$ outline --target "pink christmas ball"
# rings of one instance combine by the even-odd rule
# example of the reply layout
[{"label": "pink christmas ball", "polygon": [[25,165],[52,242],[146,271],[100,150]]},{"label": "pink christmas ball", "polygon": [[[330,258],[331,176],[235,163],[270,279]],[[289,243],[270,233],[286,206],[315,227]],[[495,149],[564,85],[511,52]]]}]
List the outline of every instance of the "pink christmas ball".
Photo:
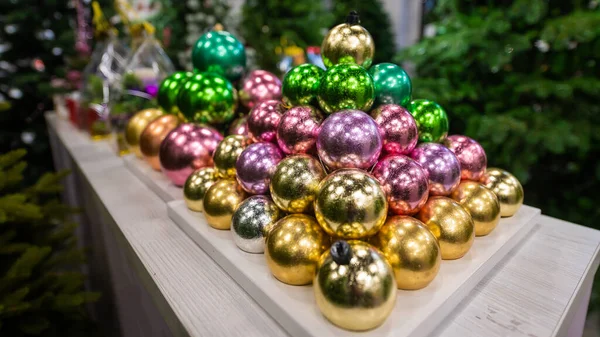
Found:
[{"label": "pink christmas ball", "polygon": [[410,112],[401,106],[393,104],[388,104],[380,106],[371,112],[371,115],[379,127],[380,132],[382,136],[383,146],[383,152],[387,154],[410,154],[417,144],[418,138],[418,129],[415,121]]},{"label": "pink christmas ball", "polygon": [[486,153],[480,144],[474,140],[466,136],[460,135],[451,135],[443,143],[457,156],[461,169],[461,179],[479,181],[486,169],[487,163]]},{"label": "pink christmas ball", "polygon": [[439,196],[448,196],[459,185],[461,176],[460,163],[452,151],[440,144],[436,143],[420,143],[411,153],[411,157],[424,168],[428,175],[430,190],[430,195]]},{"label": "pink christmas ball", "polygon": [[428,174],[419,164],[410,158],[403,155],[389,155],[378,162],[373,169],[372,174],[379,182],[387,197],[390,211],[395,214],[400,215],[412,215],[417,213],[426,202],[429,194]]},{"label": "pink christmas ball", "polygon": [[162,142],[159,151],[159,159],[162,171],[176,186],[182,186],[190,174],[196,169],[213,165],[212,156],[218,144],[223,138],[221,134],[211,127],[190,123],[185,123],[180,125],[171,131]]},{"label": "pink christmas ball", "polygon": [[317,109],[311,106],[296,106],[284,113],[280,121],[277,131],[277,141],[280,148],[285,154],[315,153],[316,149],[316,140],[320,124],[323,119],[321,112]]},{"label": "pink christmas ball", "polygon": [[281,100],[281,94],[282,82],[276,75],[264,70],[254,70],[249,73],[242,79],[240,89],[239,96],[243,105],[249,108],[253,108],[257,104],[262,101],[269,100]]},{"label": "pink christmas ball", "polygon": [[245,148],[239,156],[236,162],[236,176],[238,181],[244,190],[252,194],[266,194],[269,190],[270,180],[279,162],[283,157],[282,153],[277,146],[271,143],[262,142],[252,144]]},{"label": "pink christmas ball", "polygon": [[248,126],[248,133],[253,142],[276,142],[276,132],[281,118],[286,109],[280,101],[274,100],[267,100],[259,103],[251,110],[247,120]]},{"label": "pink christmas ball", "polygon": [[234,120],[231,124],[229,128],[228,133],[230,135],[237,135],[248,136],[248,133],[247,116],[243,116]]},{"label": "pink christmas ball", "polygon": [[382,145],[381,136],[377,125],[373,119],[367,114],[358,110],[343,110],[332,114],[324,121],[320,128],[317,139],[317,152],[324,165],[325,165],[331,170],[342,168],[352,168],[367,169],[375,164],[381,152]]}]

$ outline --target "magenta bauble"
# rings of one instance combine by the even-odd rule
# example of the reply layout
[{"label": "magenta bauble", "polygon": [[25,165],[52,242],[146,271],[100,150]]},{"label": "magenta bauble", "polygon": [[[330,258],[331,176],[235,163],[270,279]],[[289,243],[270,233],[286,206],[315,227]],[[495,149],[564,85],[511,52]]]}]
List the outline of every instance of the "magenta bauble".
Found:
[{"label": "magenta bauble", "polygon": [[249,137],[255,142],[276,142],[276,132],[281,118],[286,109],[280,101],[274,100],[267,100],[259,103],[251,110],[247,120]]},{"label": "magenta bauble", "polygon": [[371,115],[378,125],[382,137],[383,147],[384,154],[410,154],[417,144],[418,138],[418,129],[415,121],[410,112],[401,106],[393,104],[389,104],[380,106],[371,112]]},{"label": "magenta bauble", "polygon": [[264,70],[253,70],[242,79],[240,86],[239,96],[242,103],[245,107],[252,108],[261,101],[270,100],[281,100],[281,94],[282,82],[276,75]]},{"label": "magenta bauble", "polygon": [[228,135],[237,135],[248,136],[247,116],[243,116],[234,120],[231,124],[228,131]]},{"label": "magenta bauble", "polygon": [[443,142],[456,156],[459,161],[461,168],[461,179],[479,181],[486,169],[487,163],[487,159],[486,154],[482,146],[474,140],[466,136],[460,135],[451,135]]},{"label": "magenta bauble", "polygon": [[277,141],[280,148],[285,154],[315,153],[316,149],[316,141],[320,125],[323,119],[322,115],[319,110],[311,106],[297,106],[290,109],[284,113],[280,121],[277,131]]},{"label": "magenta bauble", "polygon": [[430,195],[439,196],[447,196],[460,184],[460,165],[458,160],[452,151],[440,144],[436,143],[421,143],[411,153],[411,157],[424,168],[428,175],[430,190]]},{"label": "magenta bauble", "polygon": [[252,194],[264,194],[268,192],[271,177],[275,171],[277,165],[284,155],[275,144],[264,142],[260,142],[252,144],[245,148],[239,156],[236,163],[236,178],[244,190]]}]

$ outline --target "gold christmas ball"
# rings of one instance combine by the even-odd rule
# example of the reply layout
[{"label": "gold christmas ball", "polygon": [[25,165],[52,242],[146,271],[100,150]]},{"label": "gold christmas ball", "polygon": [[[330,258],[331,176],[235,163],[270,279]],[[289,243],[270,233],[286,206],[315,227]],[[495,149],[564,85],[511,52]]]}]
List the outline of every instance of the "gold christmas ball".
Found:
[{"label": "gold christmas ball", "polygon": [[346,23],[339,24],[329,31],[323,40],[321,49],[323,58],[324,65],[328,68],[334,65],[342,63],[354,63],[368,69],[372,63],[374,55],[375,47],[373,39],[369,32],[359,24],[358,15],[354,12],[349,15]]},{"label": "gold christmas ball", "polygon": [[233,179],[226,179],[215,182],[206,192],[203,201],[203,206],[204,214],[208,224],[213,228],[227,230],[225,229],[230,229],[232,217],[238,206],[246,197],[246,194],[239,184]]},{"label": "gold christmas ball", "polygon": [[169,115],[162,115],[150,122],[140,135],[139,147],[142,154],[146,161],[150,164],[152,168],[158,171],[161,171],[159,156],[160,145],[169,132],[179,125],[181,121],[177,116],[168,114]]},{"label": "gold christmas ball", "polygon": [[321,257],[314,281],[314,291],[317,305],[325,317],[334,324],[344,329],[358,331],[362,331],[372,329],[382,324],[390,314],[394,307],[397,293],[394,272],[388,262],[376,248],[362,241],[352,240],[347,242],[342,240],[334,243],[329,251]]},{"label": "gold christmas ball", "polygon": [[358,239],[367,237],[377,233],[385,221],[388,209],[386,196],[376,179],[360,169],[340,169],[330,174],[321,181],[314,204],[315,214],[318,222],[329,235],[343,239]]},{"label": "gold christmas ball", "polygon": [[127,144],[130,149],[138,158],[142,158],[143,156],[140,149],[140,138],[142,133],[147,126],[151,122],[164,113],[158,109],[146,109],[140,111],[133,116],[127,123],[125,131],[125,140]]},{"label": "gold christmas ball", "polygon": [[275,224],[267,235],[265,253],[267,264],[272,274],[281,282],[293,285],[303,285],[311,283],[315,274],[320,256],[328,247],[329,243],[329,239],[312,216],[301,214],[292,214],[281,219]]},{"label": "gold christmas ball", "polygon": [[451,197],[455,200],[468,211],[472,218],[474,223],[476,236],[485,236],[494,230],[500,219],[500,204],[496,195],[490,190],[477,182],[464,180],[459,185],[457,189],[452,193]]},{"label": "gold christmas ball", "polygon": [[248,139],[246,137],[239,135],[228,135],[218,145],[213,156],[214,165],[220,177],[225,178],[235,178],[236,173],[235,166],[237,159],[248,143]]},{"label": "gold christmas ball", "polygon": [[318,191],[320,181],[325,177],[325,172],[320,162],[316,159],[308,155],[295,155],[286,158],[279,162],[271,179],[270,186],[270,190],[272,198],[276,205],[284,211],[290,213],[300,213],[312,211],[312,205]]},{"label": "gold christmas ball", "polygon": [[406,216],[392,216],[386,220],[384,225],[377,234],[373,237],[372,242],[383,254],[392,267],[394,272],[398,288],[406,290],[414,290],[423,288],[430,284],[439,272],[441,261],[441,250],[437,239],[426,226],[420,221],[412,217]]},{"label": "gold christmas ball", "polygon": [[211,167],[204,167],[193,172],[187,179],[183,188],[185,202],[188,208],[193,211],[199,212],[203,212],[203,199],[208,189],[219,179],[216,170]]},{"label": "gold christmas ball", "polygon": [[436,196],[430,198],[417,215],[417,218],[425,224],[438,240],[441,250],[442,259],[447,260],[451,260],[460,258],[468,252],[474,241],[475,233],[474,224],[470,214],[462,206],[452,199],[445,197]]},{"label": "gold christmas ball", "polygon": [[523,203],[524,197],[524,190],[518,179],[508,172],[498,168],[487,168],[487,169],[480,181],[484,186],[492,190],[496,195],[500,203],[500,215],[503,217],[508,217],[512,216],[516,213]]}]

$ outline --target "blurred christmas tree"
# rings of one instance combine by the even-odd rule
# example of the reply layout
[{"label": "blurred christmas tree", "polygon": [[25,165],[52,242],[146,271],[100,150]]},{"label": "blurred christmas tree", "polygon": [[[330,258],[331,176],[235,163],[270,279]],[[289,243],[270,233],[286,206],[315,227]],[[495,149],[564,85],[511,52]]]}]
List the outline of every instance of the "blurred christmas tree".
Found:
[{"label": "blurred christmas tree", "polygon": [[464,133],[480,141],[486,150],[490,166],[500,166],[513,172],[525,184],[525,203],[539,207],[549,215],[598,228],[600,217],[599,200],[600,176],[600,106],[597,101],[600,96],[600,14],[599,1],[521,0],[494,2],[479,0],[440,0],[429,15],[425,39],[402,54],[398,61],[408,60],[416,64],[417,76],[413,79],[414,97],[432,99],[444,106],[450,114],[452,133]]},{"label": "blurred christmas tree", "polygon": [[389,17],[380,0],[366,0],[362,1],[348,0],[333,0],[333,12],[335,16],[334,25],[345,22],[347,16],[350,11],[355,10],[359,13],[361,25],[367,29],[372,36],[375,43],[375,54],[373,64],[385,62],[391,62],[397,51],[393,32],[391,26]]},{"label": "blurred christmas tree", "polygon": [[15,148],[26,148],[29,153],[30,168],[27,173],[29,181],[47,171],[52,169],[52,164],[43,112],[52,109],[52,94],[63,89],[57,88],[51,82],[60,86],[59,78],[65,77],[64,57],[74,54],[74,32],[75,22],[74,5],[69,1],[51,1],[11,0],[13,1],[0,1],[0,144],[2,153]]},{"label": "blurred christmas tree", "polygon": [[308,0],[304,1],[284,0],[247,0],[243,7],[242,19],[240,32],[246,43],[255,50],[258,66],[263,69],[276,72],[276,64],[281,60],[284,46],[297,46],[304,49],[309,46],[320,46],[327,29],[332,23],[332,16],[325,9],[322,0]]},{"label": "blurred christmas tree", "polygon": [[67,173],[47,173],[31,186],[23,185],[23,173],[27,165],[20,160],[26,155],[23,149],[0,155],[0,335],[13,337],[28,336],[98,336],[97,328],[92,326],[85,307],[87,302],[98,300],[99,294],[84,292],[85,275],[76,270],[84,261],[84,252],[78,249],[74,231],[77,226],[66,219],[74,210],[56,200],[56,194],[62,190],[60,181]]}]

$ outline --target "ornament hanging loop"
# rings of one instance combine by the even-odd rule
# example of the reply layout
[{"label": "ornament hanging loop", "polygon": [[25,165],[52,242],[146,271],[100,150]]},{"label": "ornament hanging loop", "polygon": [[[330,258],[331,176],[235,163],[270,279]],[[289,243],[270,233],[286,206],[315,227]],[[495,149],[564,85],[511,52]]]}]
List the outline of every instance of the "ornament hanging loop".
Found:
[{"label": "ornament hanging loop", "polygon": [[360,18],[358,13],[356,10],[352,10],[347,16],[346,19],[346,23],[351,25],[355,25],[360,24]]}]

